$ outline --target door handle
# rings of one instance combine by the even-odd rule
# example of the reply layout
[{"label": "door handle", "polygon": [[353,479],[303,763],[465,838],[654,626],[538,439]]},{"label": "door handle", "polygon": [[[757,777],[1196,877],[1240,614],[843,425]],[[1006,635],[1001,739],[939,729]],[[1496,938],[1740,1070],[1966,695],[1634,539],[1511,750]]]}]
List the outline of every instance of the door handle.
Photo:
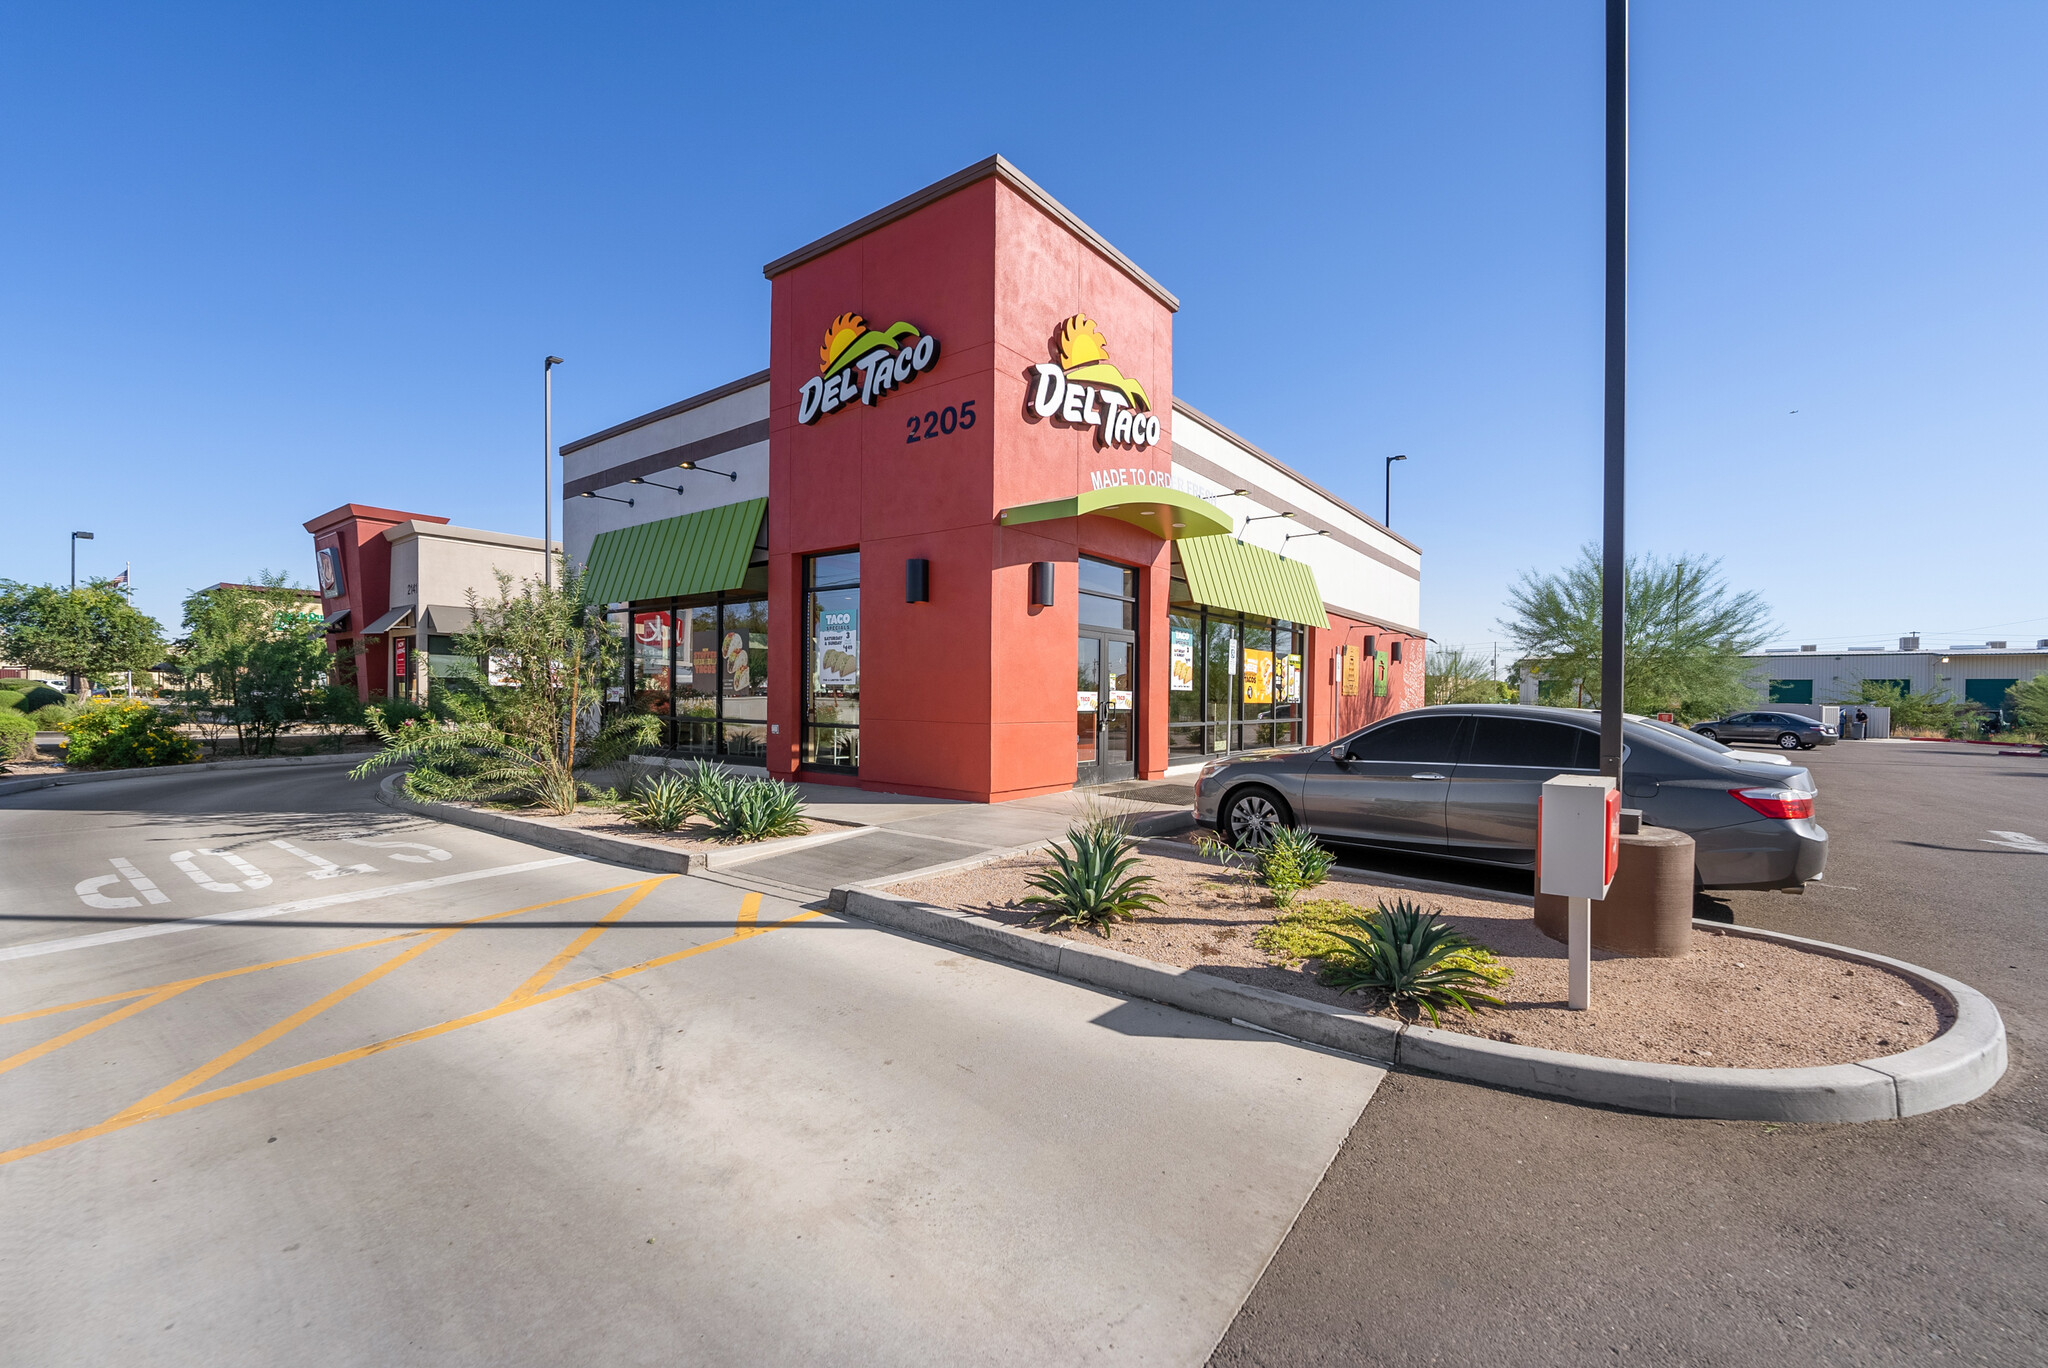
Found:
[{"label": "door handle", "polygon": [[1411,774],[1411,779],[1420,780],[1445,780],[1449,777],[1443,774],[1431,772],[1418,773]]}]

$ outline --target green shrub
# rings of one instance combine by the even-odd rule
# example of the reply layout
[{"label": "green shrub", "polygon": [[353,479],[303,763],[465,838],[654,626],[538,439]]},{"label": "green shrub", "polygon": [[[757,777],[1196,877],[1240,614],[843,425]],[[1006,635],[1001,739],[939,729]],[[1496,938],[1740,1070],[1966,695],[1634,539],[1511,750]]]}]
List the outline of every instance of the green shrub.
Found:
[{"label": "green shrub", "polygon": [[364,712],[373,711],[380,713],[386,726],[394,731],[410,723],[425,722],[433,718],[430,710],[424,706],[400,699],[374,699],[367,706]]},{"label": "green shrub", "polygon": [[1436,1022],[1439,1007],[1456,1007],[1470,1014],[1475,1002],[1499,1007],[1501,1000],[1479,990],[1496,984],[1506,975],[1475,961],[1471,952],[1485,948],[1409,901],[1404,898],[1365,915],[1344,917],[1328,932],[1345,953],[1325,959],[1322,982],[1346,992],[1375,991],[1404,1015],[1422,1009]]},{"label": "green shrub", "polygon": [[47,685],[35,684],[15,705],[18,711],[33,713],[45,707],[64,704],[66,700],[65,695],[60,691]]},{"label": "green shrub", "polygon": [[623,808],[624,815],[635,824],[650,830],[665,832],[677,830],[689,820],[694,811],[689,781],[682,775],[670,772],[650,780],[642,780]]},{"label": "green shrub", "polygon": [[25,698],[25,690],[0,689],[0,708],[12,710]]},{"label": "green shrub", "polygon": [[143,702],[103,702],[86,705],[64,728],[70,738],[66,756],[68,765],[104,769],[184,764],[199,759],[198,746],[177,732],[165,714]]},{"label": "green shrub", "polygon": [[40,729],[50,731],[63,730],[67,724],[80,715],[81,707],[64,704],[50,704],[29,714]]},{"label": "green shrub", "polygon": [[1322,885],[1335,858],[1306,827],[1277,828],[1269,841],[1251,852],[1260,882],[1274,893],[1276,906],[1289,907],[1296,892]]},{"label": "green shrub", "polygon": [[804,803],[801,790],[794,785],[767,778],[748,778],[731,781],[717,792],[715,799],[699,808],[712,822],[719,836],[727,841],[748,842],[802,834],[810,829],[802,814]]},{"label": "green shrub", "polygon": [[[1350,922],[1359,915],[1356,906],[1334,898],[1305,901],[1257,930],[1252,939],[1257,948],[1291,968],[1305,961],[1321,961],[1325,968],[1352,961],[1356,955],[1335,933],[1352,929]],[[1488,985],[1498,985],[1513,976],[1513,970],[1491,951],[1475,943],[1470,948],[1453,952],[1444,963],[1474,970]]]},{"label": "green shrub", "polygon": [[1130,837],[1110,824],[1070,828],[1067,847],[1056,843],[1049,850],[1053,865],[1026,881],[1041,892],[1022,898],[1023,905],[1044,909],[1032,916],[1031,921],[1045,920],[1052,931],[1071,923],[1107,937],[1114,921],[1132,919],[1138,910],[1162,901],[1143,887],[1154,881],[1151,875],[1130,873],[1137,861]]},{"label": "green shrub", "polygon": [[11,709],[0,707],[0,766],[10,762],[33,760],[36,756],[36,735],[38,728],[32,718]]},{"label": "green shrub", "polygon": [[2021,727],[2027,731],[2039,735],[2048,735],[2048,672],[2008,688],[2006,696],[2006,707],[2016,713]]}]

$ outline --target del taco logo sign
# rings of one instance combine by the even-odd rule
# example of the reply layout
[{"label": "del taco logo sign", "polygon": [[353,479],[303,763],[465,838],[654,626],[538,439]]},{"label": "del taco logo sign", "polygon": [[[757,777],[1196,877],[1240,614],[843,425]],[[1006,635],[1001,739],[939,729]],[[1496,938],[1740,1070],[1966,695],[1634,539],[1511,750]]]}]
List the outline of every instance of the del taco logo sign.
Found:
[{"label": "del taco logo sign", "polygon": [[883,393],[907,383],[936,364],[939,351],[938,339],[901,320],[885,328],[871,328],[859,314],[846,313],[832,320],[820,349],[820,374],[805,382],[800,391],[799,421],[807,425],[855,400],[873,406]]},{"label": "del taco logo sign", "polygon": [[1078,314],[1060,324],[1054,344],[1057,362],[1035,365],[1036,385],[1030,402],[1038,417],[1097,427],[1101,443],[1150,446],[1161,438],[1161,424],[1141,383],[1123,374],[1110,360],[1105,339],[1093,320]]}]

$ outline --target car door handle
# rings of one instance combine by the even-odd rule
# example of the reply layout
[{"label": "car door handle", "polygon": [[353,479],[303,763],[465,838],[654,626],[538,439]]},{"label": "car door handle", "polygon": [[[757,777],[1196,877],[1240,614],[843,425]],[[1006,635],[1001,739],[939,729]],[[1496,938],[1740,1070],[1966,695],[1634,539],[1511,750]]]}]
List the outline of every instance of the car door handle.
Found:
[{"label": "car door handle", "polygon": [[1446,780],[1449,776],[1439,773],[1429,772],[1411,774],[1411,779],[1420,780]]}]

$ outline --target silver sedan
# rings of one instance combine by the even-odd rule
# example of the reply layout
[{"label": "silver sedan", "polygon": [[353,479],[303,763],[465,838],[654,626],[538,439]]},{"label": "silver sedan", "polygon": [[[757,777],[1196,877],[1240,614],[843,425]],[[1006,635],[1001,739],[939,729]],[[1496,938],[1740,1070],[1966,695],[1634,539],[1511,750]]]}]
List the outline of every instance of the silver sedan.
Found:
[{"label": "silver sedan", "polygon": [[[1560,774],[1598,772],[1598,719],[1584,710],[1508,705],[1457,705],[1406,711],[1330,744],[1242,755],[1208,763],[1196,780],[1195,818],[1240,843],[1260,841],[1278,825],[1303,826],[1332,841],[1511,866],[1534,867],[1537,801],[1543,781]],[[1698,882],[1704,888],[1796,889],[1823,876],[1828,834],[1812,819],[1816,785],[1805,767],[1761,763],[1674,727],[1634,720],[1624,724],[1624,803],[1643,811],[1645,823],[1684,831],[1695,839]]]}]

